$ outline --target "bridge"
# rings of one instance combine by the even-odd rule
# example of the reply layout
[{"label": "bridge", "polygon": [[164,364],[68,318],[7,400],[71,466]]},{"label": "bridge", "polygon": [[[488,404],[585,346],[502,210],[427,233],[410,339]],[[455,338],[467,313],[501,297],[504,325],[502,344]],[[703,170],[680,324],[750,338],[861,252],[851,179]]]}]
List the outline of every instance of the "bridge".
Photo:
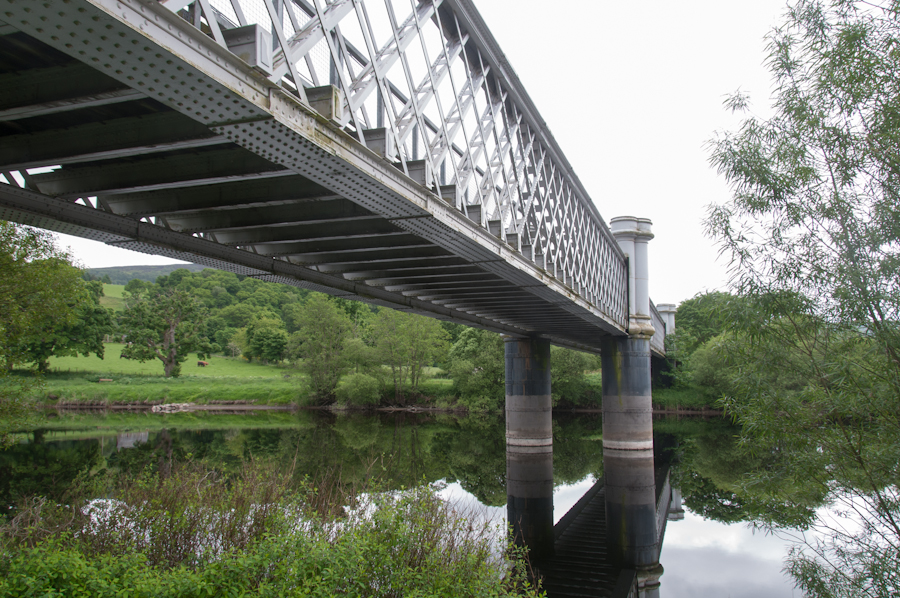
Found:
[{"label": "bridge", "polygon": [[664,326],[647,302],[646,241],[650,221],[627,218],[620,230],[639,235],[628,256],[603,220],[474,7],[466,0],[425,0],[417,3],[341,0],[326,3],[304,0],[0,0],[0,183],[0,217],[94,239],[125,248],[177,258],[517,336],[540,335],[555,344],[597,352],[604,336],[654,330],[653,352],[663,355]]},{"label": "bridge", "polygon": [[0,0],[0,218],[97,240],[119,247],[169,257],[503,333],[506,339],[507,442],[512,461],[544,464],[552,445],[549,347],[553,344],[602,354],[603,364],[604,452],[652,462],[650,355],[664,356],[666,323],[648,296],[648,243],[652,236],[650,220],[626,216],[604,221],[470,0]]}]

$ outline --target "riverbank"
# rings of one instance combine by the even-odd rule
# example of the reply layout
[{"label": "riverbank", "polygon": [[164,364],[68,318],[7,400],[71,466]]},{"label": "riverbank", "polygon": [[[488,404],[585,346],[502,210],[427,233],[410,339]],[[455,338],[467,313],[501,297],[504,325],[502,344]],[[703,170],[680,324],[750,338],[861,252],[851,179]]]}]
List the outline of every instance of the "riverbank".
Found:
[{"label": "riverbank", "polygon": [[[418,394],[405,400],[406,404],[391,404],[356,406],[344,404],[316,405],[312,399],[304,376],[296,371],[279,370],[277,376],[202,376],[190,375],[168,379],[161,376],[127,376],[104,372],[52,372],[45,376],[41,389],[31,398],[45,408],[73,409],[149,410],[158,405],[177,403],[191,404],[193,410],[242,410],[266,408],[291,409],[332,409],[402,411],[433,411],[444,412],[465,411],[466,407],[458,403],[452,391],[452,381],[444,379],[431,379],[423,382]],[[722,414],[721,410],[701,395],[691,390],[658,389],[653,392],[653,409],[655,414],[694,415],[709,416]],[[561,412],[600,412],[600,403],[573,405],[564,401],[553,410]]]},{"label": "riverbank", "polygon": [[[250,362],[240,357],[211,356],[202,367],[193,362],[186,362],[179,378],[165,378],[158,362],[141,363],[120,358],[122,345],[109,342],[106,346],[106,360],[93,357],[55,357],[50,360],[50,372],[45,375],[42,387],[31,397],[43,406],[68,409],[148,409],[160,404],[185,403],[200,406],[243,405],[289,408],[309,408],[317,406],[309,388],[307,376],[295,367]],[[431,377],[422,382],[416,394],[393,402],[393,389],[387,390],[378,408],[388,410],[408,410],[421,409],[451,412],[467,410],[455,394],[452,381],[444,377]],[[653,391],[653,412],[681,415],[720,415],[721,411],[708,396],[694,390],[662,388]],[[599,373],[586,374],[580,400],[573,401],[560,396],[557,411],[600,410],[601,382]],[[354,406],[337,404],[328,408],[371,409],[366,405]],[[431,376],[442,374],[438,368],[427,368]],[[502,410],[502,398],[497,408]]]}]

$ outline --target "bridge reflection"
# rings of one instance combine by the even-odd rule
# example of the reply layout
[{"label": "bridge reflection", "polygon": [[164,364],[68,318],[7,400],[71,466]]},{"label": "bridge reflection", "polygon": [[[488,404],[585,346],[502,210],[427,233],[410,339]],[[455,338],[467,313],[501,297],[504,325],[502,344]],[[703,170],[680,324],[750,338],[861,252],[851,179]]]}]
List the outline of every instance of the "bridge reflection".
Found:
[{"label": "bridge reflection", "polygon": [[665,439],[657,437],[654,443],[655,451],[628,451],[605,449],[603,459],[604,476],[553,526],[553,450],[525,454],[515,445],[507,445],[507,465],[508,517],[517,543],[528,547],[535,578],[540,579],[550,598],[576,597],[653,598],[660,596],[660,578],[663,572],[660,555],[667,522],[683,519],[680,492],[671,486],[669,478],[671,448]]}]

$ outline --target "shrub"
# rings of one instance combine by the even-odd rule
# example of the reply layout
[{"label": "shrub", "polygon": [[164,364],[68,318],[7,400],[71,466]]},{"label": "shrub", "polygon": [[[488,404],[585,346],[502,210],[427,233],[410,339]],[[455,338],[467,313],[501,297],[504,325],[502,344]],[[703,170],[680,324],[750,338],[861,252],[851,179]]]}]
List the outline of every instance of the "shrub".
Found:
[{"label": "shrub", "polygon": [[378,380],[372,376],[360,373],[354,373],[343,377],[337,387],[336,391],[336,395],[339,401],[347,404],[360,406],[373,405],[379,403],[381,392],[381,386]]}]

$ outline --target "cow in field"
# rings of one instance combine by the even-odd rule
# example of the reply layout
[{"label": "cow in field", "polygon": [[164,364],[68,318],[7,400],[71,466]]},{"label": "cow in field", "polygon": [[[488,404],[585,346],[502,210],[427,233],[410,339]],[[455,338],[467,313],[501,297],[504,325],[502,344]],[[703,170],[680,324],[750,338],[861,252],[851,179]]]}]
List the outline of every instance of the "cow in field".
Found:
[{"label": "cow in field", "polygon": [[200,367],[205,367],[210,364],[206,361],[201,361],[203,360],[199,361],[198,360],[197,365]]}]

